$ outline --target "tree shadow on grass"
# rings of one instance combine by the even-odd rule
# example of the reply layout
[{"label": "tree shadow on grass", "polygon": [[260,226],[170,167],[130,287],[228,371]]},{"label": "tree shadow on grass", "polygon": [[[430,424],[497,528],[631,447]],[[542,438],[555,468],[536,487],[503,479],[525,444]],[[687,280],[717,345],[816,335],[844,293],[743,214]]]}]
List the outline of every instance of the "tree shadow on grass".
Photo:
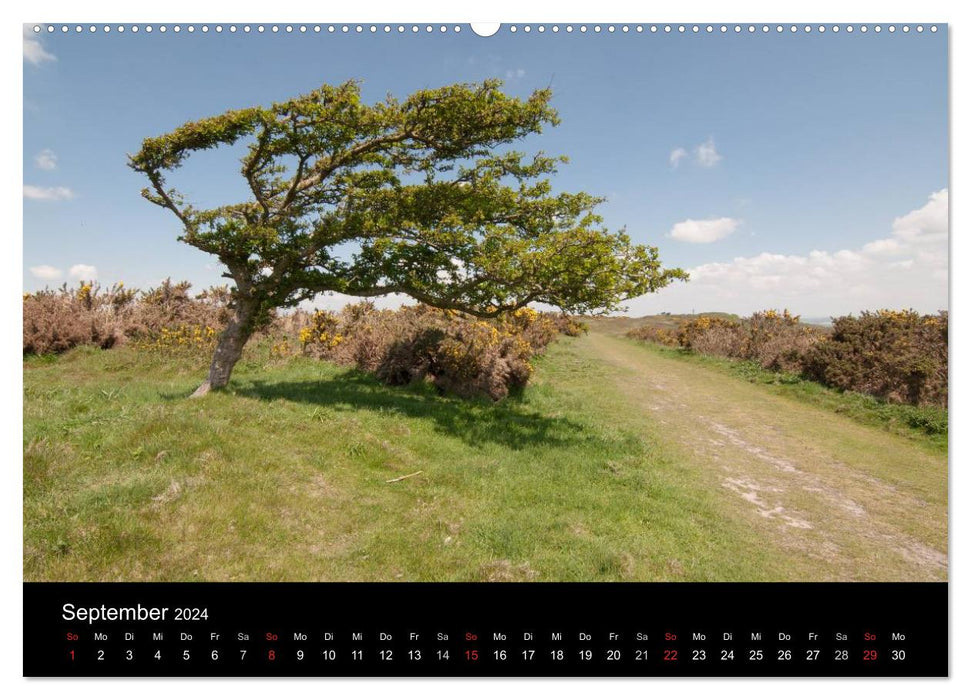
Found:
[{"label": "tree shadow on grass", "polygon": [[267,401],[284,400],[314,405],[336,411],[363,410],[433,421],[438,432],[460,439],[473,447],[491,443],[518,450],[536,447],[570,447],[595,439],[587,426],[565,418],[545,415],[527,408],[514,397],[496,403],[438,395],[428,387],[391,387],[362,372],[352,370],[330,379],[298,381],[268,382],[257,380],[234,382],[234,394]]}]

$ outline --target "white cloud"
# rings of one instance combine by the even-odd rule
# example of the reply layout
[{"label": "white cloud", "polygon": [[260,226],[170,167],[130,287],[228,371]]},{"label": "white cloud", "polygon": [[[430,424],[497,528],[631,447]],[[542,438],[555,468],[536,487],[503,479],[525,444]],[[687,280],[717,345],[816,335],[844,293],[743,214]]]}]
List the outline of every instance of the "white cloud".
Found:
[{"label": "white cloud", "polygon": [[694,243],[710,243],[725,238],[734,232],[740,223],[738,220],[726,217],[701,220],[689,219],[675,224],[669,233],[669,237],[677,240]]},{"label": "white cloud", "polygon": [[927,314],[948,307],[948,190],[932,193],[925,205],[893,220],[889,237],[873,240],[858,248],[833,251],[813,250],[805,254],[783,254],[764,252],[759,255],[703,264],[688,270],[691,280],[686,284],[677,284],[631,303],[631,312],[641,314],[662,311],[726,311],[745,314],[761,309],[786,307],[807,317],[818,317],[885,308],[914,308]]},{"label": "white cloud", "polygon": [[916,243],[926,243],[932,241],[946,240],[948,233],[948,190],[945,188],[930,195],[928,203],[922,207],[894,220],[892,230],[894,238],[903,242]]},{"label": "white cloud", "polygon": [[59,269],[49,265],[41,265],[28,268],[35,277],[46,280],[52,280],[62,278],[62,271]]},{"label": "white cloud", "polygon": [[776,293],[813,292],[827,285],[834,284],[844,277],[859,273],[865,269],[865,257],[850,250],[841,250],[834,253],[823,251],[812,251],[806,256],[765,253],[750,258],[738,257],[727,263],[710,263],[699,266],[690,271],[692,281],[706,285],[715,284],[740,288],[749,287],[757,290]]},{"label": "white cloud", "polygon": [[[697,146],[693,149],[694,157],[694,162],[701,167],[710,168],[715,166],[723,158],[718,152],[712,136],[707,141]],[[670,152],[669,157],[669,163],[671,167],[677,167],[682,160],[688,156],[688,151],[681,147],[677,147]]]},{"label": "white cloud", "polygon": [[69,270],[69,275],[73,278],[78,279],[89,280],[87,281],[97,279],[98,274],[95,266],[84,264],[74,264]]},{"label": "white cloud", "polygon": [[57,166],[57,155],[50,149],[44,149],[35,156],[34,160],[37,167],[43,170],[54,170]]},{"label": "white cloud", "polygon": [[23,56],[24,60],[34,65],[38,65],[46,61],[55,61],[56,57],[52,54],[46,51],[42,45],[37,34],[33,31],[32,27],[25,26],[23,33]]},{"label": "white cloud", "polygon": [[521,78],[525,77],[526,73],[525,69],[521,68],[515,69],[510,69],[506,71],[506,78],[509,79],[517,78]]},{"label": "white cloud", "polygon": [[864,253],[875,255],[891,255],[899,253],[902,247],[896,239],[890,238],[886,239],[879,239],[865,244],[862,249]]},{"label": "white cloud", "polygon": [[73,191],[70,188],[61,186],[53,187],[42,187],[31,185],[23,185],[23,195],[25,199],[40,200],[66,200],[71,199],[75,196]]},{"label": "white cloud", "polygon": [[703,167],[713,167],[723,158],[717,151],[713,138],[710,137],[705,143],[698,145],[695,149],[696,162]]}]

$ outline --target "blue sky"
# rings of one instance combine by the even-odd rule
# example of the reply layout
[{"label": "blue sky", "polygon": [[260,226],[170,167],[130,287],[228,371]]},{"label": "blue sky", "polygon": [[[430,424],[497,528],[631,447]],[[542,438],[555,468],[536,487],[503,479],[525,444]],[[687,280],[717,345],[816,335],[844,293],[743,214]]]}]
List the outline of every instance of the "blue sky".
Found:
[{"label": "blue sky", "polygon": [[[631,314],[715,310],[746,314],[761,308],[787,307],[810,318],[883,307],[912,307],[928,312],[947,307],[947,32],[747,34],[522,33],[477,37],[465,28],[460,34],[249,34],[112,32],[24,35],[24,289],[28,291],[84,277],[145,287],[169,276],[203,287],[220,282],[218,261],[177,241],[177,219],[140,198],[143,179],[126,167],[125,153],[137,151],[142,138],[167,132],[186,121],[240,107],[283,99],[327,83],[359,78],[367,101],[450,83],[501,77],[507,91],[518,96],[551,84],[562,123],[518,147],[571,156],[553,183],[560,190],[583,190],[609,198],[601,211],[611,229],[625,226],[635,240],[659,246],[664,264],[690,269],[692,280],[629,303]],[[235,152],[203,154],[170,179],[192,201],[213,205],[243,196]]]}]

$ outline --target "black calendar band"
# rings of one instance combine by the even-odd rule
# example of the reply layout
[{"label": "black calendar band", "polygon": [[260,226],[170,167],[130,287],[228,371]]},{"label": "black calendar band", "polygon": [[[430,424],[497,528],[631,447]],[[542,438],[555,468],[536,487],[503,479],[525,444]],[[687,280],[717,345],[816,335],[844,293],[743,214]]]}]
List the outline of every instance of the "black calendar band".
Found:
[{"label": "black calendar band", "polygon": [[24,583],[24,676],[307,676],[311,677],[404,676],[687,676],[712,677],[753,676],[948,676],[948,587],[946,583],[104,583]]}]

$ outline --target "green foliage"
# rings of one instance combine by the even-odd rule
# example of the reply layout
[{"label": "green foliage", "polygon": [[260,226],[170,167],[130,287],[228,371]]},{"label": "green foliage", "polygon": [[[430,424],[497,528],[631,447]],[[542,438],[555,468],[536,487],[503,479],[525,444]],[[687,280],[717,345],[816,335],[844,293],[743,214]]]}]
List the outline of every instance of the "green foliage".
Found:
[{"label": "green foliage", "polygon": [[[544,302],[572,312],[615,309],[622,300],[656,290],[686,275],[679,269],[662,269],[656,248],[633,244],[625,232],[609,233],[593,210],[602,200],[585,193],[554,193],[548,177],[564,159],[496,149],[558,122],[549,90],[538,90],[525,100],[505,96],[497,79],[418,91],[405,99],[363,104],[357,82],[323,86],[305,95],[271,105],[233,111],[187,124],[164,136],[146,139],[129,166],[147,176],[151,186],[142,192],[148,200],[175,213],[184,225],[182,240],[221,259],[236,284],[235,297],[252,301],[257,314],[329,291],[358,296],[403,293],[432,306],[492,317],[534,302]],[[253,199],[209,209],[196,209],[166,183],[166,175],[180,166],[191,153],[240,142],[249,144],[240,169]],[[337,250],[352,242],[357,252],[342,256]]]}]

